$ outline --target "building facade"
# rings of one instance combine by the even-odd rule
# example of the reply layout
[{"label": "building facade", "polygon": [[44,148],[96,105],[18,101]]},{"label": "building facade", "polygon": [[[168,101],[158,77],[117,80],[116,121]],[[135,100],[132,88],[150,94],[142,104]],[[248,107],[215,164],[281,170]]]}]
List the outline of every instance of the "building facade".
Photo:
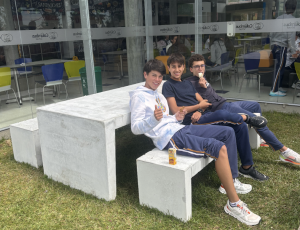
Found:
[{"label": "building facade", "polygon": [[[142,69],[147,60],[161,56],[169,55],[172,46],[180,43],[186,47],[184,54],[186,61],[194,54],[202,54],[208,62],[220,63],[232,61],[233,66],[219,77],[219,72],[211,72],[206,75],[211,84],[223,97],[235,100],[254,100],[260,102],[300,106],[299,92],[293,88],[298,79],[295,69],[283,66],[284,72],[281,82],[281,87],[288,91],[284,97],[269,96],[276,70],[277,60],[273,58],[271,48],[272,34],[279,33],[287,36],[291,33],[295,33],[295,44],[297,49],[297,33],[300,29],[300,3],[295,8],[292,17],[276,18],[286,13],[284,0],[204,0],[98,0],[0,0],[0,129],[6,129],[10,124],[35,117],[37,107],[90,94],[125,86],[143,81]],[[251,64],[258,63],[254,68],[266,70],[259,78],[256,73],[245,75],[247,68],[245,57],[250,53],[259,53],[258,61],[251,60]],[[224,60],[212,53],[220,43],[224,43],[228,58]],[[51,64],[54,69],[56,80],[65,83],[60,85],[50,84],[47,76],[51,71]],[[85,66],[86,80],[80,79],[79,67]],[[187,67],[183,77],[191,76]],[[299,62],[296,57],[289,62]],[[73,60],[74,66],[66,64]],[[84,61],[77,65],[77,60]]]}]

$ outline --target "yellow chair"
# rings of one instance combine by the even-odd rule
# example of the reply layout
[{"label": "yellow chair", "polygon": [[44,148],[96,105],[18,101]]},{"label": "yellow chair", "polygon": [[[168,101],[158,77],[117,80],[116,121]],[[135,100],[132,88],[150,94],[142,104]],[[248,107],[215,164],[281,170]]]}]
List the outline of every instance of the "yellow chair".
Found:
[{"label": "yellow chair", "polygon": [[[236,34],[236,36],[234,36],[238,39],[241,39],[241,36]],[[241,43],[241,41],[238,41],[239,46]]]},{"label": "yellow chair", "polygon": [[[169,70],[167,64],[167,59],[170,57],[168,56],[158,56],[154,58],[161,61],[164,63],[166,70],[166,74],[169,74]],[[183,72],[184,73],[186,73],[186,65],[185,68]]]},{"label": "yellow chair", "polygon": [[[81,60],[77,60],[79,61],[75,61],[65,62],[64,65],[66,73],[67,73],[68,79],[64,79],[66,80],[66,86],[68,82],[77,81],[81,81],[80,75],[79,73],[79,69],[83,67],[85,67],[85,61]],[[79,87],[81,93],[81,84]]]},{"label": "yellow chair", "polygon": [[294,102],[295,96],[297,88],[298,87],[300,87],[300,63],[298,62],[294,62],[294,64],[297,76],[299,80],[295,85],[295,88],[293,98],[293,104]]},{"label": "yellow chair", "polygon": [[8,67],[3,67],[1,68],[0,69],[0,92],[2,92],[6,91],[7,93],[8,98],[9,100],[8,90],[12,90],[13,91],[17,102],[20,108],[19,102],[16,96],[15,92],[11,86],[11,69]]},{"label": "yellow chair", "polygon": [[270,44],[265,44],[263,48],[265,50],[271,49],[270,48]]},{"label": "yellow chair", "polygon": [[159,56],[159,50],[157,49],[153,49],[153,54],[155,59],[157,56]]}]

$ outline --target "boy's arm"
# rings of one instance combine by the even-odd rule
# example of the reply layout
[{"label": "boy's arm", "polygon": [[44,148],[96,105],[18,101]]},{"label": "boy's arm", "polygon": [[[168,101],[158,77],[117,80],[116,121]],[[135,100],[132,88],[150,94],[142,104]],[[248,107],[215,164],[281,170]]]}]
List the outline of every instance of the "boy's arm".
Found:
[{"label": "boy's arm", "polygon": [[137,95],[131,100],[130,104],[131,114],[131,129],[132,131],[135,135],[144,134],[150,131],[160,123],[161,119],[160,120],[156,120],[154,113],[154,107],[153,110],[153,114],[150,116],[146,117],[146,108],[144,102],[139,99]]},{"label": "boy's arm", "polygon": [[288,48],[290,48],[290,51],[292,55],[296,53],[296,49],[295,42],[296,33],[294,32],[289,32],[288,35],[288,46],[289,44]]},{"label": "boy's arm", "polygon": [[[182,107],[178,107],[176,101],[174,97],[168,97],[167,100],[169,107],[172,113],[173,114],[178,113],[176,112],[180,111],[180,108]],[[184,110],[188,113],[198,110],[200,107],[200,102],[199,104],[192,106],[186,106],[185,105]]]}]

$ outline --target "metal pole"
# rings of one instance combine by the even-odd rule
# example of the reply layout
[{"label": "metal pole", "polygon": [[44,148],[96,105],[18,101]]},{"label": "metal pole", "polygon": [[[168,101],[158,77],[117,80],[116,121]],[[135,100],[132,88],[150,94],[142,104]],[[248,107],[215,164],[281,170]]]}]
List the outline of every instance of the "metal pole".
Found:
[{"label": "metal pole", "polygon": [[200,25],[201,27],[202,19],[202,0],[195,0],[195,53],[202,54],[202,34],[200,34],[199,27]]},{"label": "metal pole", "polygon": [[[145,6],[145,17],[146,35],[146,47],[147,57],[147,61],[154,58],[153,49],[153,36],[150,36],[150,30],[152,27],[152,9],[151,0],[145,0],[144,4]],[[156,7],[159,4],[155,4]]]},{"label": "metal pole", "polygon": [[87,79],[88,87],[88,93],[91,94],[97,93],[96,92],[95,74],[94,70],[93,51],[92,39],[90,25],[89,8],[88,1],[84,0],[79,0],[81,23],[82,29],[87,38],[83,40],[84,52]]}]

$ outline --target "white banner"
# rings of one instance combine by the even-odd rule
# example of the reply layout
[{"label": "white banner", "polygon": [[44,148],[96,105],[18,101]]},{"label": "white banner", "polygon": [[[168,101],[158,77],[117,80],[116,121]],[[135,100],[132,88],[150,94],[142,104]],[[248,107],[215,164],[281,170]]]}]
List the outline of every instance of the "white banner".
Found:
[{"label": "white banner", "polygon": [[[10,31],[0,31],[0,46],[15,45],[28,44],[47,43],[54,42],[73,41],[88,40],[87,29],[54,29],[52,30],[32,30]],[[90,29],[93,40],[127,37],[146,36],[146,30],[148,30],[148,35],[151,36],[180,35],[190,35],[195,34],[195,24],[176,24],[174,25],[167,25],[151,26],[147,28],[143,26],[139,27],[124,27],[102,28],[94,28]],[[252,33],[285,32],[289,32],[300,31],[300,20],[298,17],[293,19],[258,20],[252,21],[235,21],[236,27],[235,33]],[[199,34],[227,34],[227,22],[211,22],[209,23],[200,23],[198,26]]]},{"label": "white banner", "polygon": [[152,26],[151,30],[150,36],[157,36],[174,35],[182,35],[193,34],[195,31],[195,25],[193,24],[177,24],[173,25],[168,25]]}]

